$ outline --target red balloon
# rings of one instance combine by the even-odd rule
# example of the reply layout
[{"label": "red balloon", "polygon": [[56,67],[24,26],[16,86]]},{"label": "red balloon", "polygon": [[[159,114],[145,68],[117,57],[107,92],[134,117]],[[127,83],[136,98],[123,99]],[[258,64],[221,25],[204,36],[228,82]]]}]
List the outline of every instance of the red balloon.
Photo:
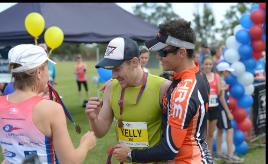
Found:
[{"label": "red balloon", "polygon": [[239,127],[237,128],[244,132],[247,132],[251,129],[252,125],[251,121],[248,117],[246,118],[242,121],[243,122],[238,123],[237,127]]},{"label": "red balloon", "polygon": [[266,3],[259,3],[259,7],[263,9],[266,9]]},{"label": "red balloon", "polygon": [[254,25],[250,28],[249,32],[252,40],[258,40],[262,39],[262,35],[263,31],[262,27],[259,25]]},{"label": "red balloon", "polygon": [[248,141],[249,137],[248,131],[241,131],[244,133],[245,137],[245,141]]},{"label": "red balloon", "polygon": [[263,52],[261,51],[265,50],[265,46],[266,46],[264,41],[262,40],[254,40],[253,42],[252,40],[252,45],[253,51],[259,52]]},{"label": "red balloon", "polygon": [[229,106],[228,106],[230,110],[234,111],[237,107],[237,101],[234,97],[230,96],[229,97]]},{"label": "red balloon", "polygon": [[251,13],[250,17],[253,23],[254,21],[254,24],[260,24],[264,23],[265,19],[265,12],[259,9],[260,10],[256,10]]},{"label": "red balloon", "polygon": [[253,51],[253,57],[257,60],[261,59],[262,57],[262,52],[259,52]]},{"label": "red balloon", "polygon": [[247,114],[247,113],[245,109],[241,108],[238,107],[234,112],[233,110],[233,115],[235,120],[236,120],[237,123],[240,123],[244,121],[245,118],[246,120]]}]

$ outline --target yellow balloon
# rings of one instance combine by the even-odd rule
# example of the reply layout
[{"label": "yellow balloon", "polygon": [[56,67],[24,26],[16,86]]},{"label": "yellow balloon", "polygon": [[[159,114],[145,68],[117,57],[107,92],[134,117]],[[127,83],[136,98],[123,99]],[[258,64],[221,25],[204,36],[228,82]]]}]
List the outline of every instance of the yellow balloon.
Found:
[{"label": "yellow balloon", "polygon": [[38,37],[43,31],[45,27],[45,22],[43,16],[36,12],[31,12],[33,13],[28,14],[25,19],[25,27],[29,34],[36,38],[38,38]]},{"label": "yellow balloon", "polygon": [[45,33],[44,38],[45,41],[49,48],[54,49],[58,47],[62,44],[64,37],[63,31],[58,27],[56,26],[52,26],[47,29]]}]

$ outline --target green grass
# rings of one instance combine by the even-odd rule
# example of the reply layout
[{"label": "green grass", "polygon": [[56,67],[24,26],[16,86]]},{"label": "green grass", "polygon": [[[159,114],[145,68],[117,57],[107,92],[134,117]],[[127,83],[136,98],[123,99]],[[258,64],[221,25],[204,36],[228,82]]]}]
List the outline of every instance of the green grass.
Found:
[{"label": "green grass", "polygon": [[[68,127],[70,135],[76,148],[78,145],[81,137],[83,133],[85,133],[89,128],[88,122],[86,116],[84,112],[84,108],[81,107],[80,101],[78,95],[77,89],[74,72],[74,68],[75,62],[57,62],[56,67],[56,81],[57,83],[56,88],[59,93],[63,98],[65,104],[76,122],[80,124],[82,130],[82,134],[78,134],[75,131],[73,127],[68,120]],[[107,155],[106,151],[109,146],[116,144],[115,133],[115,128],[113,124],[106,136],[102,138],[97,140],[97,146],[89,152],[85,161],[84,164],[102,164],[106,162]],[[245,160],[245,163],[249,164],[256,163],[260,164],[264,164],[266,159],[265,154],[266,148],[251,148],[248,153],[244,156]],[[89,90],[89,96],[97,96],[97,84],[92,81],[93,77],[98,75],[95,68],[94,69],[95,62],[87,62],[87,75]],[[161,71],[160,69],[150,69],[150,72],[154,74],[159,75]],[[118,163],[114,159],[112,163]],[[2,156],[0,156],[0,161],[2,161]]]}]

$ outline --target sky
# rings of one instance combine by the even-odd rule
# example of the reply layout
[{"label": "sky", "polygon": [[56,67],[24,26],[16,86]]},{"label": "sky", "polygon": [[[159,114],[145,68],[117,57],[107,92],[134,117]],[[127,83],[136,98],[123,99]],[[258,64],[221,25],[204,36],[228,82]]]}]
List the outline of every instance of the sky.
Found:
[{"label": "sky", "polygon": [[[200,9],[200,11],[203,4],[204,3],[172,3],[173,9],[174,12],[178,15],[186,20],[191,21],[193,21],[193,14],[198,8],[199,5]],[[237,4],[235,3],[209,3],[213,11],[214,15],[216,19],[216,26],[220,26],[220,22],[223,18],[224,20],[224,15],[228,8],[230,8],[230,6]],[[132,11],[133,9],[132,8],[137,4],[142,4],[140,3],[115,3],[117,4],[122,8],[131,13],[133,13]],[[17,3],[0,3],[0,12],[16,4]]]},{"label": "sky", "polygon": [[[193,21],[194,17],[193,18],[193,14],[200,6],[200,12],[204,3],[172,3],[173,11],[178,15],[188,21]],[[216,20],[216,26],[220,26],[220,22],[223,18],[224,20],[224,15],[229,8],[237,3],[208,3],[212,9]],[[130,12],[132,12],[132,7],[136,5],[137,4],[142,4],[140,3],[117,3],[119,6],[126,10]]]}]

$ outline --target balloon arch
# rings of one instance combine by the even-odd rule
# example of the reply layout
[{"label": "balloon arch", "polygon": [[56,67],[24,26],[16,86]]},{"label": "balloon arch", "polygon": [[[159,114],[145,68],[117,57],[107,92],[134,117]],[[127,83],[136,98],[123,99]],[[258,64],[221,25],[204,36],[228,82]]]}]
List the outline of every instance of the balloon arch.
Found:
[{"label": "balloon arch", "polygon": [[[253,85],[254,79],[254,75],[256,64],[262,57],[262,52],[265,51],[266,39],[266,3],[260,3],[253,5],[249,12],[243,14],[240,19],[240,24],[235,27],[233,35],[228,37],[226,41],[226,49],[223,55],[224,61],[228,62],[234,70],[229,76],[225,78],[226,83],[230,85],[229,107],[232,111],[233,117],[234,115],[234,120],[232,120],[232,124],[234,131],[233,142],[234,140],[234,150],[236,154],[241,155],[248,153],[248,144],[246,141],[248,138],[248,132],[252,127],[252,123],[249,117],[250,109],[253,104],[253,99],[252,95],[254,91],[254,87]],[[223,153],[227,151],[226,144],[227,142],[223,143],[221,148]],[[215,151],[215,144],[213,144],[214,149]]]}]

